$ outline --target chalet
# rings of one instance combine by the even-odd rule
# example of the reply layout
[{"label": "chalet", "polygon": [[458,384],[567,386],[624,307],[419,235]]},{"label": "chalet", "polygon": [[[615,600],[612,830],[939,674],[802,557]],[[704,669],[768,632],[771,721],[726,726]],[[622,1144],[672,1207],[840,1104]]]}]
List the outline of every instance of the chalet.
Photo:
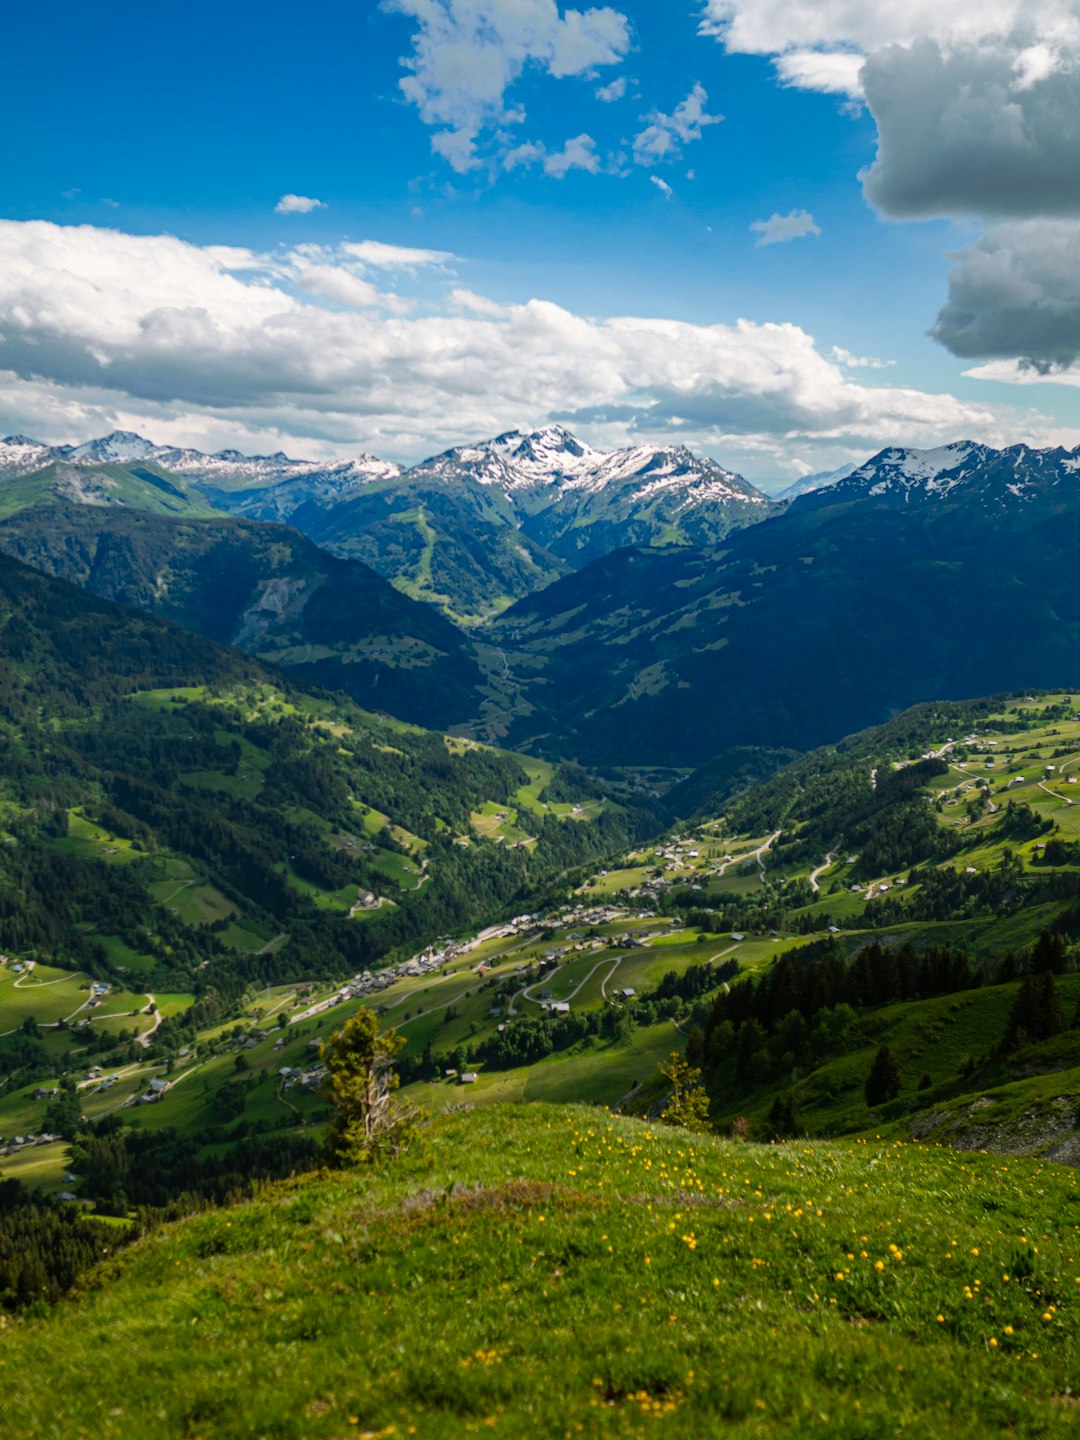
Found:
[{"label": "chalet", "polygon": [[543,1008],[553,1014],[570,1014],[570,1003],[566,1001],[551,1000],[546,1002]]},{"label": "chalet", "polygon": [[623,998],[627,999],[635,997],[637,991],[632,987],[623,987],[619,993],[621,994]]},{"label": "chalet", "polygon": [[732,932],[730,937],[732,941],[739,942],[745,941],[746,937],[744,933]]},{"label": "chalet", "polygon": [[468,1072],[462,1074],[459,1078],[459,1084],[466,1085],[475,1084],[479,1078],[477,1072]]}]

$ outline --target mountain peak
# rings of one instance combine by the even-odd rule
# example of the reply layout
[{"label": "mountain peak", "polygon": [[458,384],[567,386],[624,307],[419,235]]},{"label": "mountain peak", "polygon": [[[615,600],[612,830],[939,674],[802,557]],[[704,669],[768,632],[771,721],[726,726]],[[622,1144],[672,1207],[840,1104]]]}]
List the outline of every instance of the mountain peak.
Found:
[{"label": "mountain peak", "polygon": [[156,447],[143,437],[133,432],[118,430],[75,447],[70,453],[70,459],[81,460],[123,462],[148,458],[154,454]]}]

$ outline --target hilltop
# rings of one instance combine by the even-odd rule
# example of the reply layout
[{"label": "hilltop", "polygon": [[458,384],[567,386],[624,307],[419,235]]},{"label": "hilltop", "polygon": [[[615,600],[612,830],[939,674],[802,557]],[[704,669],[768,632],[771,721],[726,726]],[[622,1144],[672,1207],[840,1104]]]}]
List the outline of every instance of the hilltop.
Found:
[{"label": "hilltop", "polygon": [[414,1435],[440,1440],[486,1432],[543,1437],[711,1434],[721,1423],[732,1436],[870,1437],[905,1429],[958,1440],[1071,1435],[1080,1356],[1080,1215],[1075,1171],[891,1144],[745,1146],[578,1108],[518,1107],[449,1117],[427,1128],[404,1159],[380,1169],[310,1177],[268,1190],[252,1202],[163,1227],[91,1277],[78,1297],[41,1319],[11,1323],[0,1337],[7,1423],[19,1434],[108,1438],[143,1429],[160,1437]]}]

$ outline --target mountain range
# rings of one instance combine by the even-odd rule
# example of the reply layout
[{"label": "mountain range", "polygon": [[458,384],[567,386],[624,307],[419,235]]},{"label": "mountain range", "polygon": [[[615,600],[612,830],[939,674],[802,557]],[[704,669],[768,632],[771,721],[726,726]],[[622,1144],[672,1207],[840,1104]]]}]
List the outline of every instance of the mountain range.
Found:
[{"label": "mountain range", "polygon": [[802,496],[782,512],[710,549],[622,550],[520,602],[489,628],[520,680],[518,713],[509,727],[509,743],[598,763],[698,764],[736,745],[772,745],[805,749],[889,716],[918,701],[1035,684],[1067,684],[1080,667],[1080,601],[1073,560],[1080,542],[1080,456],[1075,452],[961,443],[934,450],[888,449],[827,488]]},{"label": "mountain range", "polygon": [[408,469],[370,456],[330,463],[291,460],[284,455],[245,457],[232,450],[209,456],[194,450],[156,445],[131,432],[117,432],[79,446],[49,447],[20,435],[0,441],[0,503],[15,479],[58,469],[69,477],[116,465],[172,478],[175,489],[198,495],[205,506],[250,520],[288,522],[335,555],[364,561],[405,594],[434,604],[455,620],[474,625],[586,563],[627,545],[712,544],[773,512],[776,504],[737,475],[683,447],[645,446],[611,452],[590,448],[559,425],[528,433],[513,431],[481,443],[454,448]]},{"label": "mountain range", "polygon": [[154,611],[377,709],[537,753],[599,765],[762,770],[771,755],[807,749],[924,700],[1075,680],[1080,625],[1071,554],[1080,540],[1080,452],[959,443],[932,450],[893,447],[787,503],[772,502],[723,467],[677,448],[601,452],[554,426],[448,451],[407,471],[369,458],[336,465],[165,449],[121,432],[83,446],[48,448],[16,436],[0,444],[0,549],[98,595]]}]

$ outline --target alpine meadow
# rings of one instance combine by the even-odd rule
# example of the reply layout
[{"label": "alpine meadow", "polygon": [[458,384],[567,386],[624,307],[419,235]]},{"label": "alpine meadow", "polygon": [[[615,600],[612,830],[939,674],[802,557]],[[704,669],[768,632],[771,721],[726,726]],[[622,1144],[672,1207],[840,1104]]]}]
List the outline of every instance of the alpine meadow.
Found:
[{"label": "alpine meadow", "polygon": [[649,1440],[1068,1439],[1080,1420],[1080,0],[819,4],[793,0],[389,0],[293,9],[63,2],[11,15],[1,111],[9,145],[0,212],[0,1431],[29,1440]]}]

